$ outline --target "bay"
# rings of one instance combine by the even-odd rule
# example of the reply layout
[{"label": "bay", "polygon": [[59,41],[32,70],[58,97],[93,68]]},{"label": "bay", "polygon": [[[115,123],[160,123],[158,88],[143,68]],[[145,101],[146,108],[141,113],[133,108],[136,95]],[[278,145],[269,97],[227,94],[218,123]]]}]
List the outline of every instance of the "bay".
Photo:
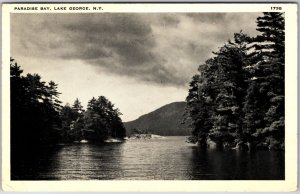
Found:
[{"label": "bay", "polygon": [[78,143],[56,146],[55,149],[44,149],[25,158],[18,160],[18,163],[13,165],[12,180],[284,180],[284,152],[280,151],[260,151],[252,152],[233,150],[227,150],[201,149],[197,146],[185,142],[186,137],[180,136],[174,136],[161,139],[129,140],[122,143],[91,144],[87,143]]}]

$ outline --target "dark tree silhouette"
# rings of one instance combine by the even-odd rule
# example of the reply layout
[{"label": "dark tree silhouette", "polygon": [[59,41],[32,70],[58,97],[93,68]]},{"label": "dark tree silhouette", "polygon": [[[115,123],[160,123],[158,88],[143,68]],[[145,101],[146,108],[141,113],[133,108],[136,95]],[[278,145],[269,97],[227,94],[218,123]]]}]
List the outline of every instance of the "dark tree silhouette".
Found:
[{"label": "dark tree silhouette", "polygon": [[91,141],[95,141],[100,142],[110,137],[117,138],[121,138],[125,137],[126,133],[125,129],[121,120],[119,116],[121,115],[118,109],[114,108],[114,106],[108,99],[103,96],[101,96],[96,99],[94,97],[89,101],[87,110],[84,115],[84,121],[85,125],[84,134],[85,138]]},{"label": "dark tree silhouette", "polygon": [[187,111],[193,122],[193,140],[197,142],[201,145],[205,145],[208,139],[212,140],[220,147],[253,148],[251,147],[271,149],[284,149],[284,59],[285,55],[284,50],[284,20],[283,13],[263,13],[263,16],[257,18],[257,30],[262,33],[256,37],[251,38],[241,32],[234,34],[234,42],[229,41],[215,53],[215,57],[207,60],[205,64],[200,65],[198,74],[193,77],[190,83],[189,93],[187,99]]}]

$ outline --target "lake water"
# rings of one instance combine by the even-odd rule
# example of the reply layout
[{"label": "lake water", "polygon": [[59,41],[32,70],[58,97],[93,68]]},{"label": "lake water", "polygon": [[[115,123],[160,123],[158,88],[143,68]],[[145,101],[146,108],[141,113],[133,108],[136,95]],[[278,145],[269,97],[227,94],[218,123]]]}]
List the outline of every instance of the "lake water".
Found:
[{"label": "lake water", "polygon": [[253,152],[230,150],[219,151],[210,149],[204,150],[192,144],[185,143],[185,137],[167,137],[163,139],[139,140],[128,140],[123,143],[107,143],[103,145],[85,144],[78,144],[62,145],[50,150],[43,150],[38,153],[34,153],[26,158],[19,159],[12,173],[12,179],[31,180],[88,180],[92,179],[103,180],[110,180],[114,179],[123,180],[225,180],[255,180],[284,179],[284,152],[259,151]]}]

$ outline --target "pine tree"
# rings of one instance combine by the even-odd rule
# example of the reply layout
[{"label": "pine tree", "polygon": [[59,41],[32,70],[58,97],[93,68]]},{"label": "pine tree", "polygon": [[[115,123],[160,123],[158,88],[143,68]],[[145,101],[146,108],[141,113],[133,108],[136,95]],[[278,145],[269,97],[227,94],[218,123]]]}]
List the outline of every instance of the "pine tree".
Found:
[{"label": "pine tree", "polygon": [[61,103],[63,103],[58,99],[60,98],[58,98],[61,93],[57,91],[58,86],[54,81],[50,81],[48,84],[48,92],[47,96],[49,96],[49,100],[52,105],[56,111],[60,111],[61,107]]},{"label": "pine tree", "polygon": [[23,70],[17,64],[12,58],[11,60],[10,69],[11,75],[11,131],[12,147],[19,150],[38,145],[46,145],[58,142],[58,131],[60,124],[58,109],[60,107],[58,99],[59,92],[57,92],[57,85],[52,82],[48,85],[43,81],[41,80],[41,76],[37,74],[28,74],[25,76],[22,75]]},{"label": "pine tree", "polygon": [[218,144],[217,146],[221,147],[225,144],[234,144],[242,140],[242,105],[247,85],[244,80],[246,76],[243,67],[247,65],[246,54],[246,47],[249,37],[241,32],[235,34],[233,43],[230,41],[220,48],[219,52],[214,53],[216,57],[207,60],[205,64],[199,66],[199,75],[195,75],[190,83],[189,94],[187,98],[187,102],[188,110],[193,122],[193,136],[197,137],[198,143],[204,146],[208,137]]},{"label": "pine tree", "polygon": [[72,129],[72,124],[76,118],[76,117],[73,110],[68,103],[66,105],[61,108],[60,114],[60,118],[62,122],[61,125],[61,141],[64,142],[71,142],[75,141],[75,138]]},{"label": "pine tree", "polygon": [[[203,74],[199,74],[201,75],[197,75],[193,76],[191,83],[190,81],[190,86],[189,93],[186,99],[187,103],[187,110],[192,122],[192,129],[193,129],[192,133],[193,137],[190,138],[190,141],[195,143],[198,142],[198,144],[202,147],[207,147],[207,141],[208,133],[211,128],[209,105],[210,101],[205,91],[205,80]],[[199,67],[205,67],[203,66],[205,65],[201,66]]]},{"label": "pine tree", "polygon": [[230,41],[221,48],[219,52],[215,53],[217,55],[213,60],[213,65],[216,66],[214,73],[216,78],[212,84],[217,95],[215,96],[214,101],[216,107],[212,117],[213,126],[209,134],[210,138],[216,142],[218,146],[225,145],[232,146],[243,140],[242,139],[242,105],[245,94],[246,84],[244,81],[244,72],[243,67],[246,66],[246,52],[247,36],[242,33],[237,33],[233,42]]},{"label": "pine tree", "polygon": [[[251,47],[252,51],[249,53],[249,57],[251,64],[248,69],[248,70],[251,75],[249,82],[248,96],[256,96],[256,99],[250,100],[250,98],[246,100],[244,108],[245,114],[245,126],[251,126],[246,128],[246,131],[253,133],[254,141],[259,142],[263,142],[268,145],[268,149],[282,149],[284,146],[284,62],[285,56],[284,47],[285,43],[284,20],[283,13],[267,13],[269,12],[263,14],[263,16],[257,18],[257,30],[262,33],[262,34],[252,39]],[[259,109],[259,113],[254,114]]]},{"label": "pine tree", "polygon": [[77,97],[72,106],[72,108],[73,110],[79,114],[83,113],[84,112],[83,109],[83,105],[82,107],[81,103]]}]

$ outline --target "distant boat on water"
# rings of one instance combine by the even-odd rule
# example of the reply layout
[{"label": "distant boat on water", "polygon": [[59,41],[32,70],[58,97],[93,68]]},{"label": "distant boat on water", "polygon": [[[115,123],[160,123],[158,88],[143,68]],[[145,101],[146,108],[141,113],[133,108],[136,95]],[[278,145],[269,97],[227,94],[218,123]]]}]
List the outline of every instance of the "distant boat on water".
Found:
[{"label": "distant boat on water", "polygon": [[84,139],[79,142],[81,143],[88,143],[88,141]]}]

